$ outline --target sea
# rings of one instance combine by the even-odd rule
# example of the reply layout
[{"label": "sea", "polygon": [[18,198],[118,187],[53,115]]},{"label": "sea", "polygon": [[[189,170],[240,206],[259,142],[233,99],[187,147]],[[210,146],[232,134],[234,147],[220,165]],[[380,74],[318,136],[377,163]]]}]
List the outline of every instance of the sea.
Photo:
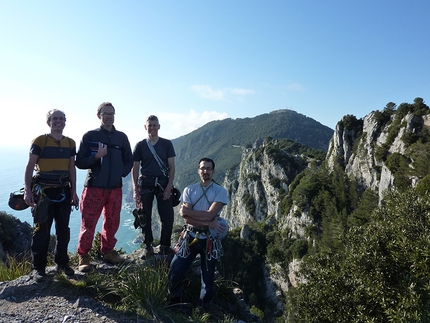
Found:
[{"label": "sea", "polygon": [[[28,222],[31,226],[33,222],[30,208],[20,211],[13,210],[8,205],[8,200],[11,192],[17,191],[23,187],[24,179],[24,173],[28,158],[29,147],[22,147],[0,146],[0,210],[12,215],[23,222]],[[136,249],[140,248],[140,244],[134,242],[140,231],[134,228],[134,217],[131,212],[133,207],[124,203],[125,198],[123,198],[123,207],[121,213],[121,223],[118,231],[116,235],[117,240],[116,249],[121,249],[127,253],[131,253]],[[81,221],[81,214],[79,210],[72,209],[69,226],[71,231],[71,238],[68,250],[72,253],[76,253]],[[86,171],[77,169],[77,193],[80,198],[82,192],[86,174]],[[101,232],[102,215],[100,218],[96,228],[96,232]],[[55,228],[53,224],[51,234],[55,234]]]}]

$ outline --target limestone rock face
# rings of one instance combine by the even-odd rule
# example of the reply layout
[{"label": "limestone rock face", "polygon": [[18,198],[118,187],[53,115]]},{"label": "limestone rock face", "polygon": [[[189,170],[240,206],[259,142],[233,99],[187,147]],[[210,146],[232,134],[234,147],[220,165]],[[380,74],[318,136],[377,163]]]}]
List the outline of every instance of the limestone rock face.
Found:
[{"label": "limestone rock face", "polygon": [[[292,205],[286,212],[282,208],[282,199],[289,190],[291,184],[299,173],[310,167],[310,159],[305,156],[290,155],[286,152],[279,152],[288,157],[286,163],[284,158],[282,163],[270,153],[270,142],[257,141],[252,148],[243,149],[241,163],[227,172],[223,185],[229,192],[229,203],[224,209],[222,215],[228,222],[231,229],[242,228],[240,237],[247,240],[250,230],[249,225],[255,222],[261,222],[274,225],[274,230],[289,231],[293,239],[306,239],[305,229],[314,223],[308,213],[309,206]],[[360,120],[354,119],[351,124],[351,116],[346,116],[338,123],[331,139],[326,157],[326,163],[332,171],[344,171],[347,177],[355,180],[360,195],[368,188],[378,193],[379,201],[383,200],[384,194],[394,186],[395,177],[386,163],[388,156],[395,153],[407,156],[409,152],[404,139],[407,135],[419,133],[425,127],[430,128],[430,116],[421,116],[410,113],[402,115],[394,112],[391,116],[385,115],[381,122],[381,112],[372,112]],[[285,294],[291,286],[296,286],[301,282],[296,273],[300,267],[300,260],[294,259],[287,268],[282,268],[276,264],[266,264],[265,282],[267,297],[274,311],[281,310],[280,295]]]},{"label": "limestone rock face", "polygon": [[[296,238],[304,238],[304,230],[312,221],[305,210],[300,210],[295,206],[288,213],[284,213],[280,205],[281,198],[287,194],[290,185],[297,175],[307,168],[310,161],[306,156],[292,155],[283,150],[278,153],[282,156],[282,164],[276,161],[270,153],[269,144],[260,142],[252,148],[243,150],[241,164],[227,172],[223,185],[228,190],[229,198],[228,205],[222,210],[222,215],[227,221],[231,229],[241,228],[240,239],[248,239],[250,235],[249,223],[262,222],[274,225],[277,230],[291,228]],[[291,284],[290,280],[296,281],[295,272],[291,271],[291,280],[289,276],[289,271],[279,266],[262,264],[264,268],[264,283],[267,302],[273,313],[281,313],[283,309],[283,296]],[[299,267],[299,261],[295,261],[294,268]]]},{"label": "limestone rock face", "polygon": [[[344,168],[346,175],[355,179],[358,184],[361,191],[370,188],[378,192],[380,202],[385,192],[393,187],[394,179],[393,175],[385,163],[378,158],[377,150],[385,146],[388,154],[398,153],[403,155],[407,154],[407,148],[405,143],[401,138],[408,133],[416,133],[421,130],[423,126],[430,126],[430,116],[419,116],[409,113],[400,120],[395,119],[400,117],[394,114],[388,123],[382,124],[375,119],[375,111],[364,117],[362,129],[360,131],[344,129],[342,122],[339,122],[335,129],[333,137],[330,143],[327,159],[329,166],[333,169],[336,163],[340,163]],[[394,124],[399,125],[396,132]]]},{"label": "limestone rock face", "polygon": [[[378,135],[379,129],[378,123],[373,121],[372,113],[365,117],[362,131],[364,135],[360,135],[357,131],[344,129],[341,123],[337,125],[329,147],[329,152],[327,156],[327,160],[330,168],[333,168],[336,163],[341,160],[347,174],[354,174],[358,182],[363,188],[373,186],[378,184],[377,173],[376,167],[380,165],[374,160],[374,139],[381,140],[380,136]],[[358,145],[360,148],[354,153],[353,147],[356,140],[360,141]],[[385,138],[385,133],[381,135]]]},{"label": "limestone rock face", "polygon": [[288,192],[289,186],[296,176],[306,168],[308,160],[303,156],[288,156],[292,162],[291,164],[278,165],[268,153],[263,144],[259,147],[246,149],[243,150],[241,163],[235,168],[229,171],[226,175],[224,186],[228,189],[229,195],[229,202],[223,211],[223,215],[228,222],[231,228],[241,227],[254,222],[264,222],[270,220],[278,220],[286,215],[281,213],[280,204],[280,195]]}]

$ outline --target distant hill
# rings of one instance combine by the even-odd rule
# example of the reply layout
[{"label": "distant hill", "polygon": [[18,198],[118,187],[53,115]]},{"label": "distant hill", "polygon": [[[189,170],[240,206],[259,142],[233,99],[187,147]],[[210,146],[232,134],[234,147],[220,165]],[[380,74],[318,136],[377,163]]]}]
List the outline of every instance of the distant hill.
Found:
[{"label": "distant hill", "polygon": [[176,168],[175,183],[181,190],[187,185],[199,180],[196,172],[198,160],[203,157],[213,158],[216,164],[215,180],[219,182],[223,180],[227,170],[239,164],[241,160],[242,148],[252,146],[256,140],[270,137],[274,139],[284,138],[296,141],[309,147],[326,151],[333,133],[333,129],[323,125],[317,121],[292,110],[282,109],[250,118],[227,119],[210,122],[196,130],[182,137],[172,140],[176,153]]}]

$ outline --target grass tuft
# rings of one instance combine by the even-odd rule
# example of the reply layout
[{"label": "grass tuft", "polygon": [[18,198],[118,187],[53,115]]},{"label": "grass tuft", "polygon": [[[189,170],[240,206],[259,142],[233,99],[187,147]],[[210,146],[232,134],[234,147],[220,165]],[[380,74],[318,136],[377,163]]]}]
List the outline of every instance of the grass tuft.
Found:
[{"label": "grass tuft", "polygon": [[12,256],[8,254],[5,262],[0,261],[0,281],[8,281],[16,279],[24,275],[26,275],[31,271],[32,267],[30,255],[28,253],[24,253],[24,254]]}]

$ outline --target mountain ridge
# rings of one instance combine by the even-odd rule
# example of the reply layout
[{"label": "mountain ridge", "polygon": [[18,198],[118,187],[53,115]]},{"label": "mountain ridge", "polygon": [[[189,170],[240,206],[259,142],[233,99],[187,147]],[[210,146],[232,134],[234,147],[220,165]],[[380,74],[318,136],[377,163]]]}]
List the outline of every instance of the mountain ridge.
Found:
[{"label": "mountain ridge", "polygon": [[286,138],[316,149],[327,151],[330,138],[333,133],[333,129],[323,125],[319,122],[295,111],[287,109],[280,109],[250,118],[227,119],[212,121],[186,135],[172,140],[176,153],[176,164],[175,185],[181,188],[191,184],[190,177],[198,180],[196,171],[198,160],[203,157],[208,157],[214,159],[216,166],[215,180],[221,183],[227,170],[239,164],[243,148],[250,148],[256,141],[269,137],[275,139]]}]

